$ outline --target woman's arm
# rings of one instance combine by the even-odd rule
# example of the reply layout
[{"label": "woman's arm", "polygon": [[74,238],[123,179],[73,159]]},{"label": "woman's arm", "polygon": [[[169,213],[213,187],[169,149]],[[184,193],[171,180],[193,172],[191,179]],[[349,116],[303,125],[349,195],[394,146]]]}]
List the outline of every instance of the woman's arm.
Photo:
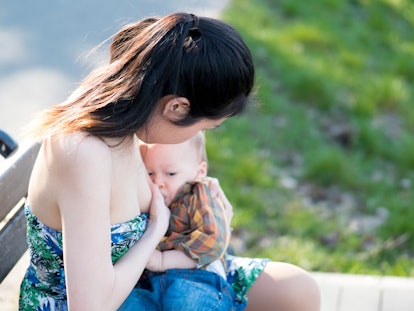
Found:
[{"label": "woman's arm", "polygon": [[109,147],[104,144],[102,140],[92,137],[86,137],[73,148],[66,141],[53,143],[54,162],[51,169],[58,185],[57,201],[61,215],[62,225],[66,286],[69,310],[115,310],[123,301],[132,289],[156,245],[165,232],[168,222],[168,210],[154,188],[155,195],[151,209],[153,218],[142,238],[113,266],[111,260],[110,205],[112,155]]}]

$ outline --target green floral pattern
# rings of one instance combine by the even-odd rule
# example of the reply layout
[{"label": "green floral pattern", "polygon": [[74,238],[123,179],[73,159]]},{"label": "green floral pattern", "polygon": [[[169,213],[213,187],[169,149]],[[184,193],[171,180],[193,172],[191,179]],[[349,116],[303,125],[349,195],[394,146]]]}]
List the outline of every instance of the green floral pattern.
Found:
[{"label": "green floral pattern", "polygon": [[[27,204],[25,210],[27,225],[27,241],[29,246],[30,260],[30,265],[22,282],[21,287],[19,303],[19,310],[29,311],[33,310],[40,311],[56,310],[60,311],[67,310],[67,303],[63,259],[62,232],[51,228],[41,223],[33,213]],[[129,221],[119,224],[111,225],[111,246],[112,262],[114,263],[127,252],[129,248],[137,242],[144,232],[148,222],[148,214],[142,214]]]},{"label": "green floral pattern", "polygon": [[266,263],[270,261],[269,259],[257,258],[239,257],[230,255],[226,255],[227,267],[227,280],[231,285],[236,294],[236,301],[239,305],[239,310],[242,310],[247,304],[247,293],[248,291],[259,276],[265,267]]}]

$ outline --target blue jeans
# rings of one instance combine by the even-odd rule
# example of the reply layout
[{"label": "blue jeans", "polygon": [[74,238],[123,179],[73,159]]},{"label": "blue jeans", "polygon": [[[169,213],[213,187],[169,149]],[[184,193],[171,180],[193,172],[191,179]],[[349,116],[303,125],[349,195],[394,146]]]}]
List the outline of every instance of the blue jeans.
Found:
[{"label": "blue jeans", "polygon": [[148,288],[135,288],[117,311],[158,311],[165,310],[178,311],[195,310],[199,311],[226,310],[234,310],[234,304],[235,294],[229,283],[220,276],[215,273],[203,270],[194,269],[172,269],[160,274],[152,274],[149,278],[149,284]]}]

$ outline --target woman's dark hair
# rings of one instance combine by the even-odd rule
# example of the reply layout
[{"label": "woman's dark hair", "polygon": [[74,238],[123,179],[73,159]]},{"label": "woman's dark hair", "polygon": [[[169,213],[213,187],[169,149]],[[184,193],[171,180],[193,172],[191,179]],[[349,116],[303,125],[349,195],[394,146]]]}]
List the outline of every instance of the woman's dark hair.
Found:
[{"label": "woman's dark hair", "polygon": [[65,102],[46,111],[37,128],[41,136],[50,136],[54,134],[81,130],[100,137],[124,137],[134,133],[146,124],[155,110],[160,99],[168,94],[187,98],[190,103],[189,113],[175,124],[184,126],[190,125],[203,118],[218,119],[239,114],[244,110],[254,83],[254,68],[250,51],[237,31],[227,24],[218,20],[184,13],[175,13],[162,18],[150,18],[125,26],[114,36],[110,49],[111,62],[90,74],[76,91]]}]

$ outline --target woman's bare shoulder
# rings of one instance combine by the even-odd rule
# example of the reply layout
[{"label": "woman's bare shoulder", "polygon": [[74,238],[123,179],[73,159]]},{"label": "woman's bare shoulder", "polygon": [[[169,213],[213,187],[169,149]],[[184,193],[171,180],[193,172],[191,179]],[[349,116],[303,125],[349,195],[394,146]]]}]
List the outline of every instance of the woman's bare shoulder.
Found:
[{"label": "woman's bare shoulder", "polygon": [[106,144],[104,140],[98,137],[94,136],[88,135],[82,132],[77,132],[70,134],[66,135],[62,135],[54,138],[50,140],[51,147],[53,151],[62,156],[74,159],[79,156],[86,155],[92,156],[98,154],[105,156],[105,154],[110,153],[110,147]]},{"label": "woman's bare shoulder", "polygon": [[85,133],[80,132],[70,134],[52,138],[48,140],[45,144],[49,157],[49,163],[50,163],[57,168],[65,170],[67,169],[74,168],[82,169],[84,167],[95,167],[96,165],[110,167],[112,150],[101,138],[85,134]]}]

